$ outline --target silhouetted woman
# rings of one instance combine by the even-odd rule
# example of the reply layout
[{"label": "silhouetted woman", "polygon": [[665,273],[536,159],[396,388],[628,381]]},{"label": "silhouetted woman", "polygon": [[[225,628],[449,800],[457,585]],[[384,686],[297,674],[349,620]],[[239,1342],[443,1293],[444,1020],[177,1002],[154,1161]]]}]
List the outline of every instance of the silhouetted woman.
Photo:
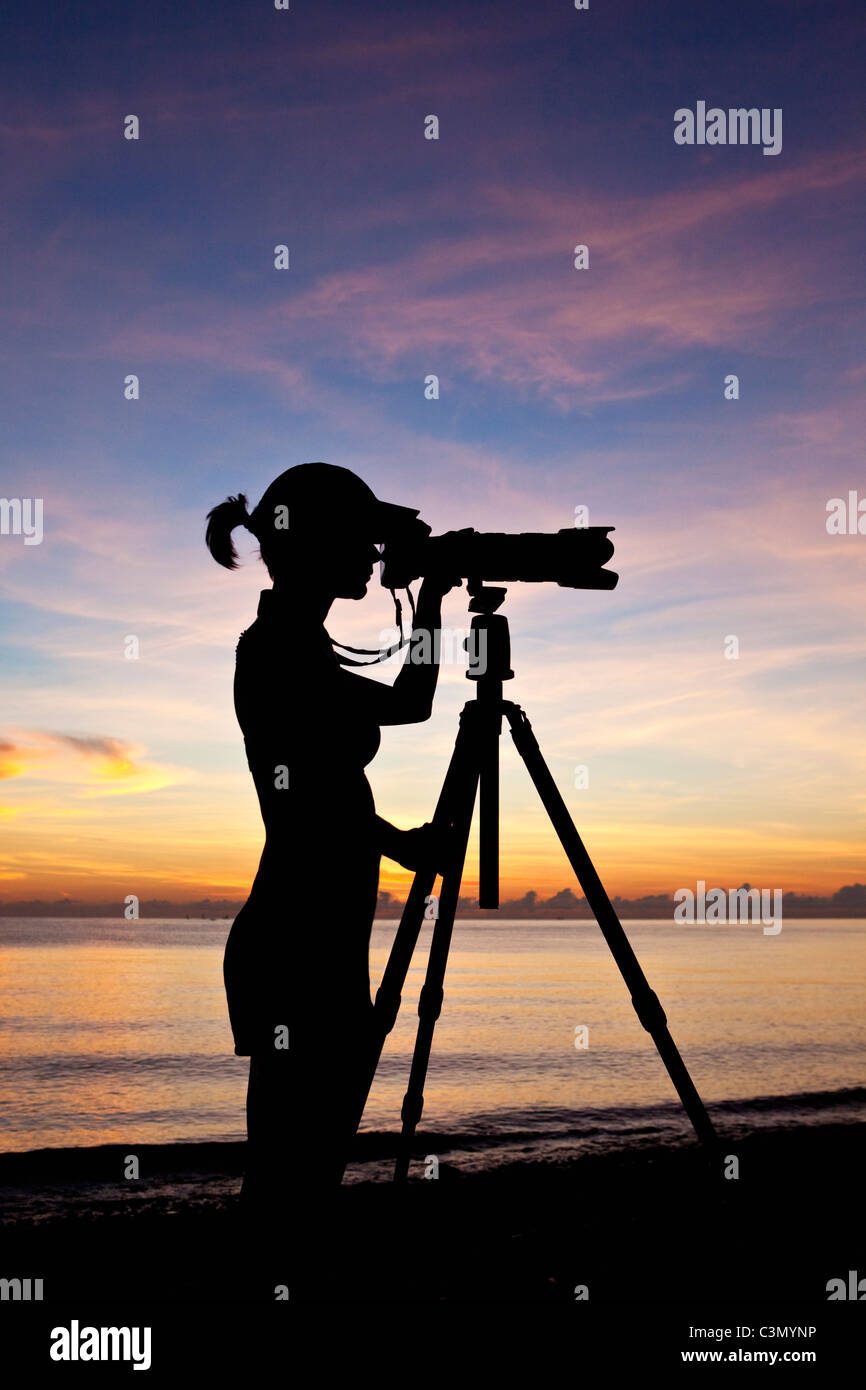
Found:
[{"label": "silhouetted woman", "polygon": [[[436,663],[404,663],[391,687],[356,674],[339,665],[323,624],[335,598],[362,599],[379,555],[374,543],[388,539],[391,528],[417,513],[379,502],[367,486],[347,469],[311,462],[288,470],[272,483],[251,515],[241,494],[209,512],[206,540],[213,557],[228,569],[237,566],[231,532],[241,524],[255,535],[274,587],[262,592],[256,620],[240,637],[236,656],[235,705],[265,826],[265,845],[250,896],[232,926],[225,951],[224,976],[236,1054],[251,1057],[247,1105],[248,1161],[243,1193],[272,1208],[282,1200],[303,1202],[312,1191],[340,1181],[372,1015],[368,955],[382,853],[411,870],[428,841],[426,828],[403,832],[378,817],[364,769],[378,751],[381,725],[421,722],[429,717],[438,674]],[[450,585],[424,580],[419,594],[414,627],[433,631],[439,626],[441,597]]]}]

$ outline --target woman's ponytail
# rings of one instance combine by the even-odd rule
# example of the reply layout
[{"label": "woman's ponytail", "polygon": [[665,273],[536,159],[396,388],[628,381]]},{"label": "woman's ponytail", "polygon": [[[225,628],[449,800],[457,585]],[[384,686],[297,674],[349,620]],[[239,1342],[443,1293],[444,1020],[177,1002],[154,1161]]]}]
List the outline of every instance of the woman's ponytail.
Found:
[{"label": "woman's ponytail", "polygon": [[235,497],[230,497],[210,511],[207,516],[206,543],[214,559],[228,569],[237,569],[237,553],[231,537],[233,530],[241,524],[249,528],[250,517],[247,508],[247,500],[245,494],[239,494]]}]

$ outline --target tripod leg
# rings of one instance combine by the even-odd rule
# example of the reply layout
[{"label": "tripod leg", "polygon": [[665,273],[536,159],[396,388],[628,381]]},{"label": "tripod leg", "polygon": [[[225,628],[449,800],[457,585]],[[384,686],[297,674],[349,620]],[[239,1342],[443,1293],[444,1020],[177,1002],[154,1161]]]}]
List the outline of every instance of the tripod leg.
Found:
[{"label": "tripod leg", "polygon": [[633,1006],[642,1025],[651,1035],[674,1086],[700,1140],[711,1145],[717,1140],[714,1127],[667,1027],[666,1015],[655,992],[651,989],[544,759],[527,717],[519,706],[506,702],[502,710],[508,719],[514,742],[529,773],[630,993]]},{"label": "tripod leg", "polygon": [[[463,800],[455,815],[450,860],[443,877],[438,916],[434,928],[425,980],[418,1002],[418,1024],[409,1081],[401,1109],[402,1128],[394,1175],[395,1183],[407,1180],[413,1139],[424,1106],[424,1089],[436,1022],[440,1015],[444,994],[443,985],[478,784],[480,770],[477,765],[467,769],[467,779],[462,789]],[[477,711],[477,705],[471,704],[464,711],[461,733],[470,731],[472,726],[467,716],[469,711]]]}]

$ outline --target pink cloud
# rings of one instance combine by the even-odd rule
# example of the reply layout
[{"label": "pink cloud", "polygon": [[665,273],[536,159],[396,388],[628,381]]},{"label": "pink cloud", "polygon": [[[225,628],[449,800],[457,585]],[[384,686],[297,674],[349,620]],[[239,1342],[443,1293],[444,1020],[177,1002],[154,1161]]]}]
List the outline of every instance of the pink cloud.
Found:
[{"label": "pink cloud", "polygon": [[[625,200],[487,187],[477,194],[485,227],[444,242],[416,241],[401,257],[324,276],[294,296],[239,306],[197,294],[151,306],[106,339],[104,322],[81,355],[125,354],[142,360],[193,361],[262,377],[302,404],[317,404],[316,354],[323,353],[382,381],[402,376],[408,368],[435,371],[447,355],[447,371],[514,385],[565,407],[654,394],[671,386],[669,354],[689,348],[730,345],[778,351],[781,326],[837,294],[832,233],[826,233],[826,252],[816,257],[815,245],[742,237],[743,217],[763,208],[779,216],[787,203],[830,189],[855,189],[866,170],[866,155],[855,151],[803,165],[769,178],[762,172],[708,187]],[[591,270],[571,270],[571,248],[580,240],[590,246]],[[647,369],[649,378],[635,381],[634,369]],[[319,401],[325,408],[331,393],[325,389]]]}]

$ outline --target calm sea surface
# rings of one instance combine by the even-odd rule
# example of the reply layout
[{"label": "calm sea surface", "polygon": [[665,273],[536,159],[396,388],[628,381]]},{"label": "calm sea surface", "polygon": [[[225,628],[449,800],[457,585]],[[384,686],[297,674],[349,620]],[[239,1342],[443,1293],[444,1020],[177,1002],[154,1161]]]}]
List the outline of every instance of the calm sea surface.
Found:
[{"label": "calm sea surface", "polygon": [[[233,1057],[220,968],[229,922],[161,920],[131,922],[0,918],[0,986],[3,1000],[0,1147],[5,1151],[115,1143],[243,1139],[247,1060]],[[602,1146],[637,1137],[674,1138],[688,1132],[663,1066],[632,1010],[625,987],[595,924],[587,922],[457,922],[427,1088],[423,1127],[465,1167]],[[859,921],[786,921],[779,936],[764,936],[759,925],[713,926],[639,922],[624,924],[699,1090],[721,1126],[866,1119],[866,923]],[[388,1042],[362,1128],[396,1130],[414,1039],[415,1008],[430,931],[423,933],[396,1029]],[[397,923],[388,921],[374,927],[372,965],[375,990]],[[588,1048],[574,1047],[577,1027],[588,1028]]]}]

